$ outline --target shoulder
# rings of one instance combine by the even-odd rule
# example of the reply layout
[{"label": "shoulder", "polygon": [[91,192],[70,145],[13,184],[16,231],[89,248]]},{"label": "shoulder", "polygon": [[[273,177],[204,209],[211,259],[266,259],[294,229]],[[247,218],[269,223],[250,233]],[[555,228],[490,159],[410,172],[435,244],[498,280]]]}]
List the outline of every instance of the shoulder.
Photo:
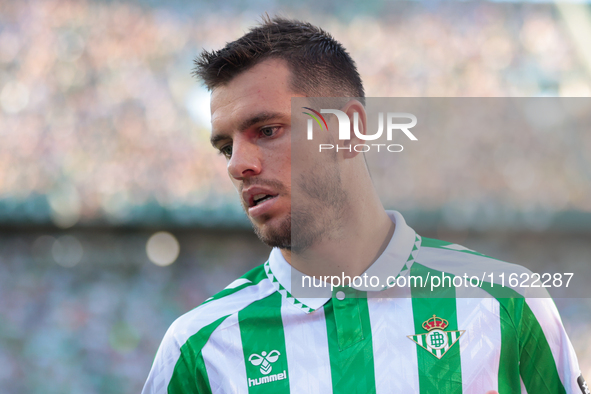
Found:
[{"label": "shoulder", "polygon": [[[410,271],[411,275],[429,276],[429,286],[434,285],[433,290],[445,293],[444,283],[454,289],[453,297],[466,298],[494,298],[502,304],[502,308],[512,305],[510,309],[512,316],[520,314],[524,299],[528,300],[539,299],[544,303],[553,303],[547,289],[542,285],[541,276],[525,267],[494,258],[461,245],[439,240],[422,237],[420,249]],[[442,280],[447,276],[451,276],[455,279],[450,284],[449,280]]]},{"label": "shoulder", "polygon": [[424,237],[422,236],[419,255],[423,260],[433,261],[460,260],[473,263],[479,263],[510,264],[491,257],[462,245],[446,241]]},{"label": "shoulder", "polygon": [[275,289],[265,273],[264,265],[259,265],[231,283],[225,288],[205,301],[199,306],[176,319],[169,328],[165,336],[165,341],[173,339],[175,345],[180,347],[194,335],[205,329],[212,331],[213,325],[217,326],[228,317],[237,313],[252,303],[273,293]]},{"label": "shoulder", "polygon": [[233,282],[221,291],[208,299],[199,306],[176,319],[170,326],[165,335],[156,354],[153,365],[145,385],[143,393],[164,393],[166,388],[175,374],[182,374],[187,365],[192,365],[199,360],[203,348],[208,342],[216,329],[221,329],[230,316],[234,316],[249,305],[274,293],[276,289],[266,275],[264,265],[255,268]]},{"label": "shoulder", "polygon": [[[462,276],[466,275],[469,277],[477,276],[481,281],[491,283],[498,283],[514,290],[523,295],[521,290],[516,286],[512,286],[508,283],[509,275],[517,276],[518,277],[522,274],[531,276],[532,272],[528,269],[520,265],[504,261],[484,254],[469,248],[462,245],[440,240],[422,237],[420,249],[415,259],[419,264],[432,270],[443,272],[457,276]],[[516,283],[512,280],[512,284]]]},{"label": "shoulder", "polygon": [[[457,277],[457,281],[450,282],[454,288],[456,297],[465,298],[494,298],[499,302],[501,309],[511,320],[514,326],[520,325],[521,317],[530,312],[538,316],[544,316],[543,321],[559,319],[555,305],[544,285],[540,275],[520,265],[511,263],[494,258],[461,245],[439,240],[427,238],[422,238],[421,246],[414,265],[411,269],[411,274],[438,276],[447,275]],[[443,281],[435,280],[435,284],[443,285]],[[546,316],[549,311],[554,317]]]}]

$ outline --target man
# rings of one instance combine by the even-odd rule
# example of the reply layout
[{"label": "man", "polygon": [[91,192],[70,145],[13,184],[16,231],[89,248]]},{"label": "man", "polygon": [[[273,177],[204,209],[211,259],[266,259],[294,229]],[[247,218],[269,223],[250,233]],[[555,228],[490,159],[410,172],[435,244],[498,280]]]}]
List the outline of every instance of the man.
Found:
[{"label": "man", "polygon": [[[547,298],[526,299],[517,291],[483,282],[478,290],[478,298],[462,298],[463,288],[442,287],[434,291],[418,286],[397,287],[343,286],[308,297],[295,295],[293,276],[322,278],[386,273],[393,278],[438,275],[444,271],[453,276],[480,264],[511,272],[526,272],[523,268],[498,261],[454,244],[419,237],[396,211],[385,211],[372,185],[363,156],[350,148],[324,155],[308,153],[299,135],[306,130],[295,126],[302,119],[292,119],[291,99],[307,100],[309,111],[320,111],[316,97],[330,97],[351,120],[359,113],[361,134],[366,132],[363,86],[354,63],[343,47],[324,31],[305,23],[275,17],[218,51],[202,53],[195,70],[211,90],[212,144],[226,157],[229,176],[239,192],[245,210],[259,238],[274,248],[267,263],[249,272],[197,308],[176,320],[165,335],[144,388],[144,393],[521,393],[579,393],[583,383],[575,356],[553,302]],[[326,116],[325,140],[335,141],[336,119]],[[355,133],[344,145],[358,143]]]}]

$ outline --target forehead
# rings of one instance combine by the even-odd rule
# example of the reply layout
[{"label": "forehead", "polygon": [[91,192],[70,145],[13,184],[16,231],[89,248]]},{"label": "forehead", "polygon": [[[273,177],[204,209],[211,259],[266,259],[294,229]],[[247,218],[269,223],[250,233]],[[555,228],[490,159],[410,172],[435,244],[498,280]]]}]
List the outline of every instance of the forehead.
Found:
[{"label": "forehead", "polygon": [[289,115],[291,111],[291,97],[300,96],[293,93],[289,84],[291,73],[287,65],[283,60],[275,59],[269,59],[258,64],[246,71],[238,75],[228,83],[213,90],[211,97],[211,108],[213,133],[234,129],[241,121],[258,113],[282,113]]}]

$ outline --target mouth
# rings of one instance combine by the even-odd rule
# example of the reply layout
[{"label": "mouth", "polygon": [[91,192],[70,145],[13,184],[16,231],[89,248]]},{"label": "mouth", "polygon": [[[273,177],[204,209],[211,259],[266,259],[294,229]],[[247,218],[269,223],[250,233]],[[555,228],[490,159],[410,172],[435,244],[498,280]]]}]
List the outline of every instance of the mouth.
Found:
[{"label": "mouth", "polygon": [[275,188],[259,185],[254,185],[242,191],[242,197],[248,216],[254,219],[256,217],[266,214],[271,214],[273,205],[281,199],[277,198],[281,195],[280,191]]},{"label": "mouth", "polygon": [[248,215],[253,219],[261,217],[265,214],[270,214],[275,203],[278,199],[278,195],[262,193],[258,193],[253,195],[248,202]]},{"label": "mouth", "polygon": [[251,205],[250,203],[249,205],[249,209],[263,203],[266,201],[273,199],[277,197],[277,195],[263,194],[258,194],[253,196]]}]

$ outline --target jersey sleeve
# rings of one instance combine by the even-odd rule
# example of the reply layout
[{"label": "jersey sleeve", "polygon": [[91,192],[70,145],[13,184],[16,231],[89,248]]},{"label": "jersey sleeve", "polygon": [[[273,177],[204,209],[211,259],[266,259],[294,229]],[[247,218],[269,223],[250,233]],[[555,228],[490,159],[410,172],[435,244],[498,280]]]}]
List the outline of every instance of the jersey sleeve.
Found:
[{"label": "jersey sleeve", "polygon": [[172,324],[165,335],[156,355],[151,369],[141,394],[205,394],[212,393],[202,353],[203,346],[211,334],[223,320],[222,318],[204,327],[187,339],[183,329],[179,329],[179,320]]},{"label": "jersey sleeve", "polygon": [[142,394],[168,394],[168,387],[181,354],[181,347],[174,335],[175,329],[175,324],[173,323],[166,333],[161,343],[157,352],[151,369],[143,389]]},{"label": "jersey sleeve", "polygon": [[519,370],[522,382],[527,392],[532,394],[553,393],[581,394],[582,390],[578,380],[581,374],[575,353],[561,320],[557,309],[552,299],[548,298],[529,298],[524,301],[519,328],[519,347],[520,351]]}]

